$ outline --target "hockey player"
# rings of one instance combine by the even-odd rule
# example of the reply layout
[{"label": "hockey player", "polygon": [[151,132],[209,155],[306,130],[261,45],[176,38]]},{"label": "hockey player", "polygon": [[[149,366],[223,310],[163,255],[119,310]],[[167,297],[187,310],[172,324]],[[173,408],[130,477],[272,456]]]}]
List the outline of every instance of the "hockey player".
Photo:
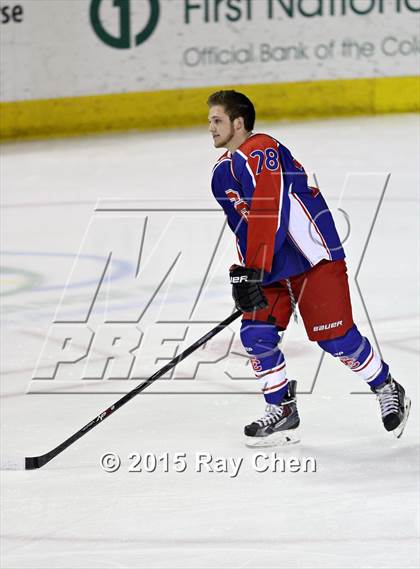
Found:
[{"label": "hockey player", "polygon": [[230,278],[235,305],[242,311],[241,340],[245,349],[250,356],[255,375],[259,378],[266,403],[266,414],[245,427],[246,445],[251,446],[265,446],[298,442],[299,416],[296,403],[296,381],[288,382],[284,356],[278,346],[279,332],[285,330],[297,304],[309,339],[317,342],[322,349],[337,358],[363,380],[378,397],[384,428],[400,438],[409,414],[410,402],[402,386],[393,379],[388,366],[380,357],[367,338],[362,336],[353,320],[344,252],[329,209],[319,189],[310,187],[304,168],[284,145],[267,134],[253,133],[255,112],[252,102],[244,95],[232,90],[214,92],[207,100],[209,127],[215,147],[227,149],[214,166],[212,177],[212,192],[225,212],[229,226],[235,235],[240,263],[230,267]]}]

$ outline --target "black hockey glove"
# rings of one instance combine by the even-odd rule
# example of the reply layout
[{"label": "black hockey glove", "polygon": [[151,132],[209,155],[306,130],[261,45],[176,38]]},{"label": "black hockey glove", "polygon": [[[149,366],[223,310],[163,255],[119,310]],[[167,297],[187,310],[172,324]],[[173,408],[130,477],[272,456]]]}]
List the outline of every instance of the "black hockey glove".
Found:
[{"label": "black hockey glove", "polygon": [[252,268],[248,268],[236,265],[230,266],[230,281],[232,285],[232,294],[236,307],[243,312],[251,312],[254,310],[259,310],[267,307],[268,303],[261,287],[261,271]]}]

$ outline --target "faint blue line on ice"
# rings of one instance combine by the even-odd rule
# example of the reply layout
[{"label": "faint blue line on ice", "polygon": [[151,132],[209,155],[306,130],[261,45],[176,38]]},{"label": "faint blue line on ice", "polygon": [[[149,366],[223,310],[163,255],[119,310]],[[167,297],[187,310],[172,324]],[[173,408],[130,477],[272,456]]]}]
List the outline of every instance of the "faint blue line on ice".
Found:
[{"label": "faint blue line on ice", "polygon": [[[117,269],[112,271],[109,278],[113,281],[118,280],[124,277],[134,270],[134,266],[126,260],[113,260],[113,266]],[[29,251],[25,252],[11,251],[2,251],[0,254],[3,255],[42,257],[56,257],[75,258],[77,255],[73,253],[33,252]],[[68,288],[80,288],[92,285],[96,285],[98,283],[98,279],[89,279],[91,280],[82,281],[68,285]],[[67,286],[67,282],[63,284],[39,287],[31,290],[39,292],[42,291],[63,290],[63,288]],[[96,255],[85,255],[83,254],[78,257],[85,260],[89,260],[105,262],[107,257]]]}]

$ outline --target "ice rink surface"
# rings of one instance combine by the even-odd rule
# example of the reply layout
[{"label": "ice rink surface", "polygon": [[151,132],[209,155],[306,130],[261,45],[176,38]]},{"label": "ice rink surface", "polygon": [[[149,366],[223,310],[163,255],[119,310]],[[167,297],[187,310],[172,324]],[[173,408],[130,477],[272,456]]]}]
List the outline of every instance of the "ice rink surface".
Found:
[{"label": "ice rink surface", "polygon": [[[404,437],[398,440],[383,430],[375,398],[352,373],[330,357],[320,360],[320,350],[306,339],[302,324],[291,323],[283,341],[289,376],[298,380],[302,443],[289,448],[266,449],[255,466],[255,451],[243,446],[242,426],[263,414],[264,405],[238,339],[239,321],[188,360],[172,379],[160,380],[39,471],[2,471],[2,567],[7,568],[322,568],[414,568],[419,566],[418,529],[419,516],[418,383],[419,122],[416,114],[292,123],[259,124],[257,130],[269,132],[282,141],[315,177],[333,212],[346,249],[356,322],[363,333],[376,341],[395,378],[403,384],[414,402]],[[178,344],[180,351],[232,311],[226,268],[236,259],[233,242],[208,188],[211,168],[218,155],[205,129],[5,144],[1,157],[3,287],[1,406],[2,457],[39,455],[56,446],[167,361]],[[135,362],[134,379],[122,379],[128,358],[98,337],[100,325],[112,321],[123,336],[136,328],[144,333],[139,349],[130,353]],[[78,330],[73,355],[80,362],[57,367],[54,352],[62,348],[59,338],[65,327]],[[103,453],[119,453],[122,467],[114,474],[102,471],[99,461]],[[292,472],[290,458],[303,462],[310,456],[316,461],[316,470]],[[128,472],[137,465],[130,453],[143,454],[143,472]],[[208,472],[216,467],[216,458],[228,460],[228,472]],[[213,461],[198,472],[199,453],[212,455]],[[99,294],[95,294],[110,251],[113,255]],[[271,460],[276,456],[289,466],[274,473]],[[95,332],[97,341],[87,355],[89,334]],[[182,470],[175,453],[185,454],[186,470]],[[243,460],[236,476],[230,459]]]}]

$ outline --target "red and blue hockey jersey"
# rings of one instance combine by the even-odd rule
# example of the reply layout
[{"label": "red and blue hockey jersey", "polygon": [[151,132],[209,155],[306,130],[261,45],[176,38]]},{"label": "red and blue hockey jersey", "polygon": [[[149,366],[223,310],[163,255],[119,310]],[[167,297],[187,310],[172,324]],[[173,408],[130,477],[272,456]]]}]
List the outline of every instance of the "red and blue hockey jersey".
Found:
[{"label": "red and blue hockey jersey", "polygon": [[220,157],[213,170],[212,181],[213,194],[226,213],[228,224],[236,236],[240,264],[265,271],[263,282],[266,285],[304,272],[324,259],[329,260],[343,259],[345,255],[331,214],[325,201],[318,189],[310,187],[304,168],[280,142],[266,134],[253,134],[233,153],[228,151]]}]

